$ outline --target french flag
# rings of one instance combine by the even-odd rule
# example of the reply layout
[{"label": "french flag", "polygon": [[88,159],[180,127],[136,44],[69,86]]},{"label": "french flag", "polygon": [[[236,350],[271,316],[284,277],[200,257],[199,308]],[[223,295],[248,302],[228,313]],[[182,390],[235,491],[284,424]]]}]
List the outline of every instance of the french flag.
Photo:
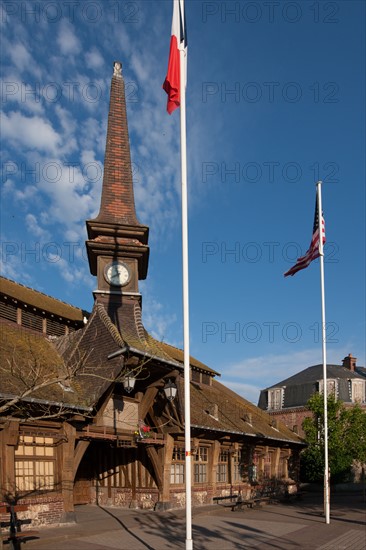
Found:
[{"label": "french flag", "polygon": [[180,94],[181,87],[180,64],[180,51],[184,51],[184,70],[185,80],[184,85],[186,85],[187,55],[187,39],[185,18],[184,5],[184,0],[173,0],[173,15],[171,32],[170,49],[167,74],[163,84],[163,88],[166,92],[168,96],[167,105],[167,110],[170,115],[179,106],[181,97]]}]

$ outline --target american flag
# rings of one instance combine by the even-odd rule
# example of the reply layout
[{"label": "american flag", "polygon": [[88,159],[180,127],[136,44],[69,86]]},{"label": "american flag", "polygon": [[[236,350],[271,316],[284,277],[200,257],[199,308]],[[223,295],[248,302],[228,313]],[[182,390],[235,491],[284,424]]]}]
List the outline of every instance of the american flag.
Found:
[{"label": "american flag", "polygon": [[[285,277],[290,275],[292,276],[299,271],[309,266],[311,262],[320,256],[319,251],[319,218],[318,199],[318,195],[316,198],[313,230],[311,242],[309,248],[304,256],[298,258],[296,264],[289,270],[284,274]],[[326,241],[325,234],[325,224],[324,219],[322,214],[321,219],[321,227],[322,241],[324,246]]]}]

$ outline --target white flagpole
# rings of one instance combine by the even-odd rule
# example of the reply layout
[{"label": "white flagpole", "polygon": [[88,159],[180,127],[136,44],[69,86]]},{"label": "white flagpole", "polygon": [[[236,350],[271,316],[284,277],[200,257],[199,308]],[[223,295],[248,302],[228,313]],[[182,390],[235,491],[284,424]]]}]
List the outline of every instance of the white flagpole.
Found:
[{"label": "white flagpole", "polygon": [[[187,166],[186,143],[186,68],[185,50],[180,48],[180,125],[181,147],[181,177],[182,181],[181,185],[182,195],[182,258],[183,280],[183,330],[184,352],[184,402],[185,424],[185,477],[186,499],[186,550],[193,550],[192,529],[192,524],[191,473],[191,431],[190,408],[190,381],[189,316],[188,253],[188,212],[187,189]],[[179,0],[182,9],[181,13],[184,14],[184,0]]]},{"label": "white flagpole", "polygon": [[320,268],[321,296],[322,335],[323,376],[324,413],[324,460],[325,464],[324,469],[324,511],[326,524],[330,524],[330,495],[329,476],[328,453],[328,422],[327,399],[328,395],[327,386],[327,368],[326,345],[326,329],[325,306],[324,273],[323,231],[323,224],[321,187],[322,182],[318,180],[317,185],[318,208],[319,240]]}]

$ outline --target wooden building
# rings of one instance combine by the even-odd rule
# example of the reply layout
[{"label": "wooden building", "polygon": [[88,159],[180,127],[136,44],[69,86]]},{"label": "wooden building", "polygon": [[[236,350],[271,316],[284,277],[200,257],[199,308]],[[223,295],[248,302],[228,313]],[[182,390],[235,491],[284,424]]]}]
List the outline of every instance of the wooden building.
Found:
[{"label": "wooden building", "polygon": [[[112,80],[101,203],[98,218],[87,221],[88,239],[86,243],[91,273],[97,278],[93,309],[87,321],[84,312],[8,280],[1,280],[1,338],[0,437],[1,485],[3,500],[18,499],[26,501],[34,524],[73,520],[74,504],[91,503],[129,507],[162,509],[185,506],[183,351],[156,340],[144,329],[138,281],[147,277],[149,252],[147,227],[138,222],[135,211],[124,86],[120,63],[115,63]],[[194,506],[213,503],[213,497],[241,490],[244,495],[255,485],[297,478],[298,458],[304,443],[298,435],[220,383],[216,372],[191,356],[192,502]],[[8,310],[10,302],[12,307],[55,319],[66,328],[59,334],[49,333],[47,321],[28,325],[23,321],[28,317]],[[177,390],[174,400],[167,392]]]}]

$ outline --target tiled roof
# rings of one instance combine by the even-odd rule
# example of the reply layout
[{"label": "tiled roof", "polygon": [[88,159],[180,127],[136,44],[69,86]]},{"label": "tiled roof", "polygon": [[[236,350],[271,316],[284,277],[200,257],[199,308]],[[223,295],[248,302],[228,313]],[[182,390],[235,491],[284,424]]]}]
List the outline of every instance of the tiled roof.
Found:
[{"label": "tiled roof", "polygon": [[102,307],[98,306],[94,309],[86,326],[72,334],[55,340],[55,346],[61,354],[69,368],[78,370],[73,382],[76,390],[83,402],[90,406],[94,405],[118,376],[124,366],[120,358],[108,359],[109,355],[124,346],[124,342],[116,328],[111,322]]},{"label": "tiled roof", "polygon": [[[53,341],[9,323],[1,323],[1,345],[3,352],[1,358],[2,380],[1,395],[19,395],[24,389],[22,378],[26,380],[34,374],[34,357],[39,368],[39,376],[54,380],[68,372],[74,373],[66,384],[52,383],[46,387],[33,392],[27,397],[39,402],[62,405],[65,409],[69,407],[91,410],[123,370],[123,362],[119,356],[109,359],[108,357],[126,345],[142,354],[146,353],[152,360],[151,367],[165,363],[171,370],[176,365],[182,368],[180,350],[151,338],[136,317],[136,304],[129,303],[122,319],[117,315],[117,321],[121,324],[120,331],[112,322],[104,306],[97,303],[85,328]],[[194,432],[205,430],[244,437],[264,438],[294,444],[301,444],[301,439],[280,423],[275,429],[268,415],[212,378],[210,385],[191,382],[191,424]],[[177,376],[175,380],[180,387],[181,411],[184,407],[184,381],[182,376]],[[22,376],[12,376],[10,371],[11,359],[20,370]],[[208,368],[194,359],[197,367],[204,371]],[[135,315],[135,322],[131,322],[131,313]]]},{"label": "tiled roof", "polygon": [[[258,406],[263,409],[267,409],[267,394],[268,390],[276,388],[284,388],[284,396],[282,405],[282,409],[305,406],[310,398],[315,392],[319,391],[318,382],[323,379],[323,365],[319,364],[307,368],[300,372],[265,389],[260,392]],[[362,375],[356,371],[352,371],[344,366],[327,364],[327,379],[337,379],[337,395],[339,399],[346,403],[351,402],[351,398],[349,388],[349,380],[365,379]]]},{"label": "tiled roof", "polygon": [[[129,300],[125,298],[122,309],[118,303],[114,306],[106,301],[104,304],[100,303],[94,307],[99,310],[100,314],[105,316],[110,321],[105,326],[114,334],[118,334],[120,339],[120,347],[127,345],[130,349],[152,358],[168,365],[183,368],[183,351],[168,344],[157,340],[150,335],[143,326],[141,318],[141,308],[139,302],[135,300]],[[190,361],[191,366],[206,372],[211,375],[219,374],[191,356]]]},{"label": "tiled roof", "polygon": [[[127,345],[132,354],[147,356],[155,364],[162,364],[170,369],[174,368],[183,369],[183,351],[163,343],[159,342],[150,336],[144,328],[141,321],[141,311],[138,302],[127,301],[123,308],[118,308],[115,316],[101,304],[96,304],[86,326],[79,330],[52,340],[11,323],[1,323],[2,371],[1,394],[6,395],[19,395],[23,393],[22,377],[32,376],[34,360],[35,356],[39,365],[39,376],[43,376],[50,381],[65,377],[66,367],[71,374],[66,388],[57,382],[31,392],[29,398],[67,405],[93,407],[122,371],[124,367],[122,357],[107,358]],[[10,376],[11,359],[21,367],[22,376]],[[192,365],[214,375],[213,371],[192,357]],[[115,321],[111,321],[110,314]]]},{"label": "tiled roof", "polygon": [[[159,342],[159,346],[169,354],[174,360],[178,361],[183,364],[184,362],[184,352],[180,349],[163,342]],[[214,375],[220,376],[220,373],[212,369],[192,356],[190,356],[190,365],[195,368],[208,373]]]},{"label": "tiled roof", "polygon": [[[317,364],[319,365],[312,366],[284,380],[273,385],[266,389],[276,388],[284,386],[288,387],[294,385],[299,385],[311,382],[315,382],[323,378],[323,364]],[[347,368],[339,365],[327,364],[327,376],[330,378],[341,378],[343,379],[358,378],[362,377],[356,372],[352,372]]]},{"label": "tiled roof", "polygon": [[0,292],[6,296],[13,298],[22,303],[35,307],[40,310],[44,311],[69,320],[82,322],[86,312],[81,309],[77,308],[59,300],[3,277],[0,277]]},{"label": "tiled roof", "polygon": [[70,405],[81,405],[85,404],[77,393],[65,390],[57,381],[66,378],[66,368],[62,358],[49,339],[37,333],[32,332],[17,325],[5,322],[0,322],[0,333],[1,355],[0,360],[1,396],[23,396],[28,400],[40,400],[46,403],[66,403]]},{"label": "tiled roof", "polygon": [[[191,383],[191,426],[196,429],[204,429],[243,436],[272,439],[294,443],[301,443],[302,439],[281,423],[277,423],[277,428],[273,427],[273,419],[267,414],[216,380],[212,380],[212,385]],[[184,395],[182,387],[179,394]],[[179,382],[183,385],[183,379]]]},{"label": "tiled roof", "polygon": [[366,367],[356,366],[355,371],[358,374],[364,377],[366,377]]}]

